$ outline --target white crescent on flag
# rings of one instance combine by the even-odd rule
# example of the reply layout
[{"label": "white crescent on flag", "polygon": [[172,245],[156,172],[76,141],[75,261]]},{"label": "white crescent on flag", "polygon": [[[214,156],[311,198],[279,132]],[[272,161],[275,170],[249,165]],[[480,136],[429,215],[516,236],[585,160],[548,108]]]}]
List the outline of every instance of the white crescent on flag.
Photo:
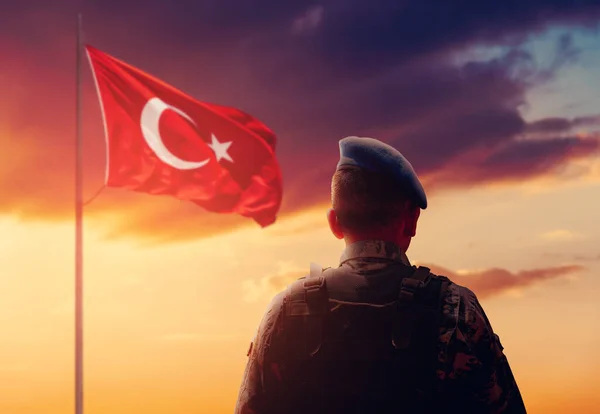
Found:
[{"label": "white crescent on flag", "polygon": [[170,109],[174,111],[191,122],[195,125],[195,123],[186,113],[175,107],[167,104],[158,97],[155,97],[148,100],[143,109],[141,115],[140,124],[143,136],[148,145],[161,161],[179,170],[190,170],[200,168],[208,163],[211,159],[207,159],[197,162],[187,161],[180,158],[171,153],[164,143],[159,131],[159,123],[161,115],[165,110]]}]

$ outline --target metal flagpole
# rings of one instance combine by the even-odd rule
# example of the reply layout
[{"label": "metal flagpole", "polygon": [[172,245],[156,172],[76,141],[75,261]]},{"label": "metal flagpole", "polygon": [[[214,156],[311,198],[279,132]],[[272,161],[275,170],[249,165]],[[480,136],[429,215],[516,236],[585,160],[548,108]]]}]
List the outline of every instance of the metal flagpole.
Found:
[{"label": "metal flagpole", "polygon": [[82,69],[81,67],[83,43],[82,28],[82,16],[80,12],[78,16],[77,28],[76,75],[76,150],[75,193],[75,414],[83,414],[83,203],[83,193],[82,176],[83,172],[82,165],[82,93],[81,89],[82,77]]}]

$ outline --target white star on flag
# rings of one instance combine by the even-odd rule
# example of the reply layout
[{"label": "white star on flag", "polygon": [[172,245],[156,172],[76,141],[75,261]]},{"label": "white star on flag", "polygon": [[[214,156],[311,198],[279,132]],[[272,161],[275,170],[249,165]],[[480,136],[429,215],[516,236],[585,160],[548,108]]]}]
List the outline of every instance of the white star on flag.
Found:
[{"label": "white star on flag", "polygon": [[231,146],[232,142],[226,142],[220,143],[214,134],[211,134],[212,143],[208,145],[214,152],[216,156],[217,161],[219,161],[223,158],[233,163],[232,159],[227,152],[228,148]]}]

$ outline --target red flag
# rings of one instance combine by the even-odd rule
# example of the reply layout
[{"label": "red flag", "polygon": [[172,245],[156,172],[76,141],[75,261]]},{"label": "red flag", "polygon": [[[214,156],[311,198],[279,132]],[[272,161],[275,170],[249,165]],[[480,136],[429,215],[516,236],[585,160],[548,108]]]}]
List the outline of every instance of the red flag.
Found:
[{"label": "red flag", "polygon": [[252,218],[263,227],[273,223],[281,203],[282,193],[281,173],[275,154],[276,138],[272,131],[256,119],[238,109],[200,102],[158,79],[134,67],[88,45],[86,48],[94,76],[103,114],[107,146],[107,162],[106,185],[151,194],[164,194],[191,201],[210,211],[224,213],[235,213]]}]

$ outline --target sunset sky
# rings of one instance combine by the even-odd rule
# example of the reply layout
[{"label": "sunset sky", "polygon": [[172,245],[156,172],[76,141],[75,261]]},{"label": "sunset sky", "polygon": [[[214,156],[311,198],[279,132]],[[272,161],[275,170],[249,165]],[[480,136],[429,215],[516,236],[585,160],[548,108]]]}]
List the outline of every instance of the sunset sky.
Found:
[{"label": "sunset sky", "polygon": [[[242,217],[206,213],[195,205],[168,198],[106,188],[85,210],[85,414],[232,413],[250,341],[271,296],[308,270],[310,261],[334,267],[344,246],[329,233],[326,222],[330,180],[338,158],[338,140],[348,135],[371,136],[393,144],[410,160],[421,178],[429,199],[408,258],[475,290],[501,339],[530,413],[595,413],[600,405],[600,278],[600,5],[598,1],[536,0],[508,2],[463,1],[457,10],[447,1],[339,1],[211,0],[167,2],[98,1],[32,0],[3,5],[0,15],[0,150],[5,160],[0,166],[0,292],[0,412],[8,414],[55,414],[73,412],[75,77],[76,13],[82,10],[87,43],[153,75],[203,101],[236,107],[259,118],[277,133],[277,152],[284,178],[284,202],[277,222],[265,229]],[[102,186],[106,163],[101,113],[88,64],[83,78],[86,199]]]}]

